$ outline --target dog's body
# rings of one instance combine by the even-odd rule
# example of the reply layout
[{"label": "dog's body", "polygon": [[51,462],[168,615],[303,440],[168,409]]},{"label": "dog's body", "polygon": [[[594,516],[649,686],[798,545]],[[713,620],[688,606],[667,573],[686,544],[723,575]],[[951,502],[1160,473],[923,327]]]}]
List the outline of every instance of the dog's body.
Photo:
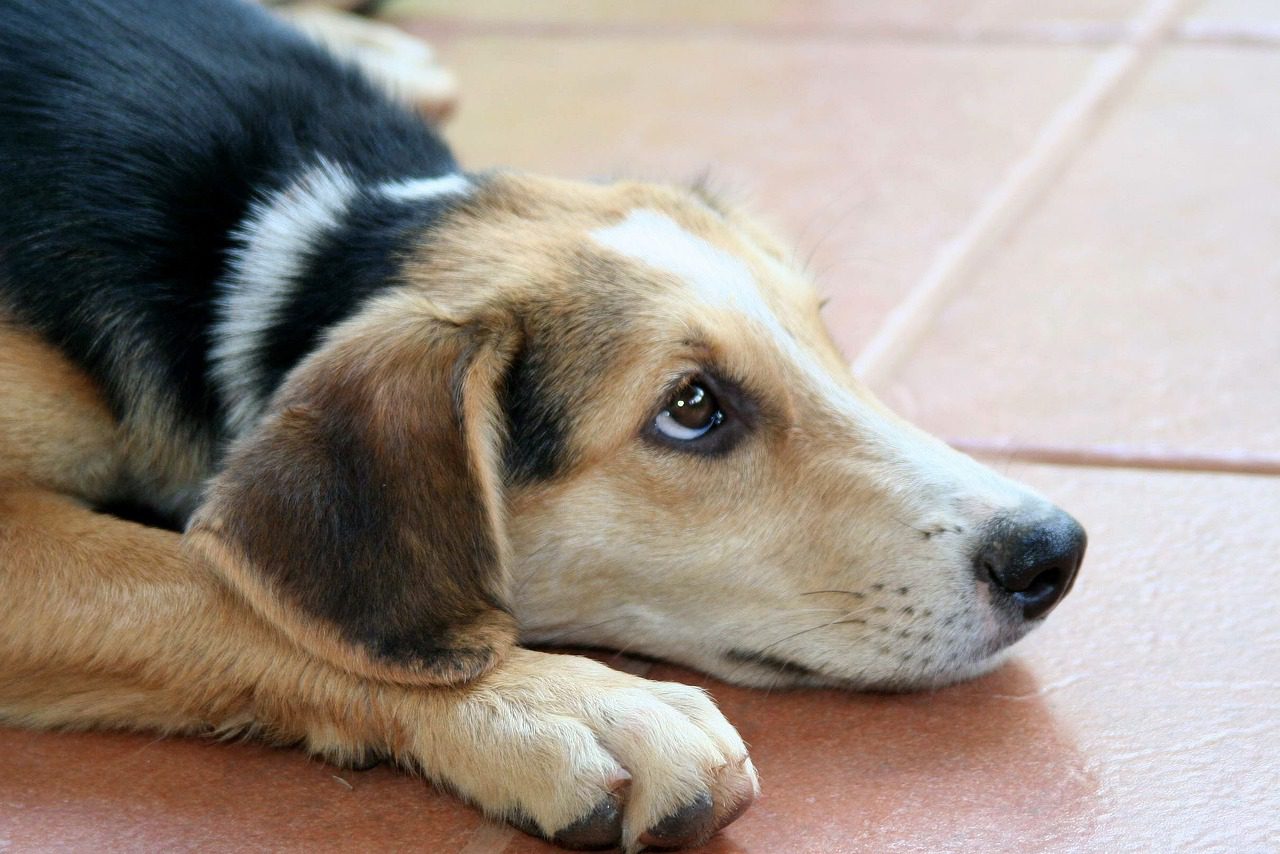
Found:
[{"label": "dog's body", "polygon": [[[642,185],[581,185],[510,175],[466,176],[430,129],[319,48],[257,8],[225,0],[153,4],[138,0],[17,0],[0,9],[0,598],[0,719],[30,725],[262,733],[346,762],[386,754],[451,786],[485,809],[568,845],[692,844],[734,818],[756,795],[755,775],[740,739],[700,691],[621,675],[586,660],[514,647],[519,638],[630,646],[745,682],[905,687],[950,681],[987,669],[1067,591],[1083,550],[1083,533],[1061,512],[894,419],[857,386],[822,330],[813,293],[768,236],[703,193]],[[138,504],[186,533],[135,524],[94,509]]]},{"label": "dog's body", "polygon": [[[136,485],[114,487],[185,522],[221,447],[255,417],[276,386],[330,325],[346,318],[360,301],[393,284],[388,265],[449,202],[417,204],[381,194],[347,189],[458,174],[455,160],[426,126],[293,30],[256,10],[185,1],[132,9],[128,3],[80,4],[37,16],[42,28],[12,24],[22,39],[7,44],[0,97],[8,116],[31,116],[34,104],[46,115],[0,137],[0,161],[6,165],[6,204],[0,214],[5,251],[4,302],[23,324],[54,343],[101,388],[135,449],[126,461]],[[342,204],[355,208],[332,244],[298,247],[296,269],[257,269],[251,259],[227,280],[228,257],[245,249],[236,232],[261,219],[258,242],[304,240]],[[299,210],[296,221],[276,222],[261,201],[301,179],[323,185],[316,204]],[[380,255],[376,263],[352,270],[363,258],[332,257],[350,249],[355,256]],[[180,94],[181,111],[162,94],[169,88]],[[233,293],[257,288],[238,304]],[[219,23],[192,26],[203,15]]]}]

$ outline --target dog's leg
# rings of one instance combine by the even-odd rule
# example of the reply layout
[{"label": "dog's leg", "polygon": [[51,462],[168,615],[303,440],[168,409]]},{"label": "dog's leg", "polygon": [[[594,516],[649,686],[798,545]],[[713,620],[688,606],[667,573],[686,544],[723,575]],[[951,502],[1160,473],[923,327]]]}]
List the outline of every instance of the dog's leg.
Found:
[{"label": "dog's leg", "polygon": [[479,681],[458,689],[411,689],[359,679],[308,657],[267,626],[212,575],[183,555],[178,535],[94,513],[74,500],[45,490],[11,487],[0,496],[0,684],[0,719],[32,726],[145,728],[169,732],[252,732],[275,741],[296,742],[336,762],[358,762],[367,755],[387,755],[455,789],[488,812],[572,845],[626,842],[685,843],[698,841],[734,817],[755,796],[754,776],[742,742],[702,692],[685,686],[644,681],[582,658],[517,650]]},{"label": "dog's leg", "polygon": [[[642,680],[577,657],[515,649],[482,678],[458,688],[417,689],[360,678],[315,659],[293,645],[183,548],[181,536],[97,513],[72,496],[76,472],[93,474],[112,456],[113,424],[93,399],[78,400],[63,388],[38,390],[49,373],[72,371],[50,351],[21,337],[0,335],[0,381],[11,408],[60,418],[43,425],[51,442],[63,441],[62,453],[33,453],[15,444],[17,420],[0,424],[0,619],[0,721],[39,727],[114,727],[180,733],[250,732],[278,742],[296,743],[335,761],[356,762],[369,755],[386,755],[453,788],[491,814],[574,846],[696,843],[735,817],[755,797],[755,776],[741,740],[702,692],[689,687]],[[33,359],[10,358],[25,345]]]},{"label": "dog's leg", "polygon": [[439,123],[447,119],[456,107],[457,89],[453,75],[437,62],[433,51],[426,43],[391,25],[366,19],[353,14],[311,3],[301,3],[273,7],[275,11],[321,43],[338,56],[353,61],[394,96],[406,102],[432,121]]}]

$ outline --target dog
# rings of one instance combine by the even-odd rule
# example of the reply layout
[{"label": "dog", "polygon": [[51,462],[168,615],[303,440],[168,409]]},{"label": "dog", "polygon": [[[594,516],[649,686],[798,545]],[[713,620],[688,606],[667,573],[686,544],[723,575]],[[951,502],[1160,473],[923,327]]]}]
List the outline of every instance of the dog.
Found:
[{"label": "dog", "polygon": [[818,297],[786,249],[751,218],[701,187],[569,182],[508,172],[466,173],[429,125],[315,42],[244,0],[11,0],[0,8],[0,721],[17,726],[253,735],[351,765],[384,756],[449,788],[487,813],[569,848],[696,846],[747,809],[760,788],[744,743],[702,690],[637,678],[582,657],[533,649],[546,642],[632,649],[747,685],[903,690],[938,686],[988,671],[1070,591],[1085,549],[1085,532],[1066,512],[893,416],[854,377],[823,327]]}]

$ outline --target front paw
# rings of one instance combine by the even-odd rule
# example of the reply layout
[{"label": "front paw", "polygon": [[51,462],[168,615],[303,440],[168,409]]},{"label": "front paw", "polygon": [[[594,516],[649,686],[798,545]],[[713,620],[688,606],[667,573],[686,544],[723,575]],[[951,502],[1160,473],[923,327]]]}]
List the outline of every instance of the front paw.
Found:
[{"label": "front paw", "polygon": [[427,775],[451,787],[487,812],[565,847],[583,849],[697,846],[740,815],[759,793],[757,777],[741,738],[702,690],[678,684],[655,682],[624,674],[584,658],[515,650],[496,670],[470,686],[450,690],[429,721],[421,721],[415,754]]}]

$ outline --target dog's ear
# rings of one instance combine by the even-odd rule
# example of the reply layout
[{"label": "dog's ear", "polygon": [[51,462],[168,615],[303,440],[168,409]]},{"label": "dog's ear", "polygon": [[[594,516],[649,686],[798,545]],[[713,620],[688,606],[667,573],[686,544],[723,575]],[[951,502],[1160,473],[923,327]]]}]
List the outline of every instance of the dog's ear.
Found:
[{"label": "dog's ear", "polygon": [[418,684],[450,684],[472,679],[486,671],[515,640],[515,624],[504,604],[506,551],[499,464],[503,422],[498,409],[498,388],[515,344],[491,325],[485,330],[435,319],[383,317],[344,330],[290,374],[260,426],[234,446],[191,523],[187,539],[247,601],[301,646],[344,669],[385,680]]}]

